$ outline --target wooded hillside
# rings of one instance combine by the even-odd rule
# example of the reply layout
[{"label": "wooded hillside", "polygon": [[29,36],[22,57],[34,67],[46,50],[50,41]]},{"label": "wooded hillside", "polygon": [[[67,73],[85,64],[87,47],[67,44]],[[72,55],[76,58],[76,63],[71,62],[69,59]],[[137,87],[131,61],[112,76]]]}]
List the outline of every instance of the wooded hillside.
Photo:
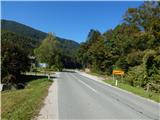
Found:
[{"label": "wooded hillside", "polygon": [[121,69],[125,71],[125,81],[132,86],[136,86],[145,87],[149,84],[152,84],[154,90],[159,91],[156,85],[160,83],[160,2],[146,2],[142,5],[137,8],[130,8],[124,13],[123,20],[124,22],[118,25],[113,29],[108,30],[104,33],[101,33],[97,30],[91,30],[88,35],[86,42],[82,43],[79,50],[78,56],[79,60],[83,66],[91,69],[91,71],[111,75],[113,69]]}]

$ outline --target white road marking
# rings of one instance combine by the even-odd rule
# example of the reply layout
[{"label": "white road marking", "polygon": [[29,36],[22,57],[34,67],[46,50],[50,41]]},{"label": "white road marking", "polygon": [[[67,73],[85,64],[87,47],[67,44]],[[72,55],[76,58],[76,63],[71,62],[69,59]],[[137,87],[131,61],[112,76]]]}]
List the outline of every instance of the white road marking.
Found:
[{"label": "white road marking", "polygon": [[80,80],[73,75],[71,74],[73,77],[83,84],[90,89],[96,93],[98,92],[93,88],[84,82]]},{"label": "white road marking", "polygon": [[97,93],[97,91],[93,88],[84,82],[80,80],[77,80],[89,88],[93,91]]},{"label": "white road marking", "polygon": [[[109,86],[113,88],[121,91],[122,92],[124,92],[132,95],[138,97],[136,98],[140,98],[142,100],[147,100],[149,102],[154,103],[152,104],[156,104],[158,103],[154,101],[150,99],[142,97],[138,95],[131,92],[125,90],[111,85],[107,83],[102,80],[98,80],[98,77],[93,75],[88,74],[84,72],[76,71],[78,73],[83,76],[95,81],[105,85]],[[160,103],[157,104],[159,104],[160,107]],[[95,77],[96,77],[96,78],[95,79]],[[104,77],[104,79],[105,79],[105,78]]]}]

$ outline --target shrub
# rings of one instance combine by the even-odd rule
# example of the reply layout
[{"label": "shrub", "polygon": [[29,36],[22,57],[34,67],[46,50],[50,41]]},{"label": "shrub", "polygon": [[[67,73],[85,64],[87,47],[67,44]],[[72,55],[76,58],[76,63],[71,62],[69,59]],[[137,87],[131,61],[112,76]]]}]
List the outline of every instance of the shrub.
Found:
[{"label": "shrub", "polygon": [[143,65],[138,65],[140,66],[137,66],[130,68],[128,73],[127,74],[125,78],[125,81],[131,85],[132,86],[138,86],[142,87],[146,85],[147,83],[147,78],[145,70]]}]

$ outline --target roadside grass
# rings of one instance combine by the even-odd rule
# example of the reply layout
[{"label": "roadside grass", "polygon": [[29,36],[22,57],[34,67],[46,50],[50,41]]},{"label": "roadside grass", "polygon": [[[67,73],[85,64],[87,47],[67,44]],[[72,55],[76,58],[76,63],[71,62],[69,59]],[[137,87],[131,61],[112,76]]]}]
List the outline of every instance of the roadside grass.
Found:
[{"label": "roadside grass", "polygon": [[[118,81],[118,85],[117,87],[122,89],[133,93],[143,97],[146,98],[150,99],[159,103],[160,103],[160,94],[158,93],[157,93],[150,91],[146,92],[143,88],[139,87],[134,87],[121,81]],[[108,75],[101,74],[94,72],[86,72],[86,73],[97,76],[102,77],[106,80],[102,80],[105,82],[113,86],[115,86],[115,81],[111,79],[113,78],[110,76],[106,76]]]},{"label": "roadside grass", "polygon": [[[157,93],[150,91],[146,92],[143,88],[130,86],[130,85],[120,82],[119,81],[117,87],[118,87],[125,90],[133,93],[143,97],[148,98],[157,102],[160,103],[160,94],[158,93]],[[115,86],[115,81],[113,80],[105,80],[103,81],[113,86]]]},{"label": "roadside grass", "polygon": [[26,84],[28,84],[26,88],[21,90],[19,90],[5,91],[1,92],[1,105],[2,109],[1,110],[1,114],[2,120],[29,120],[33,118],[33,117],[37,115],[40,109],[43,104],[43,101],[45,97],[46,97],[48,93],[48,89],[49,87],[52,83],[52,81],[47,79],[48,78],[38,78],[40,79],[31,80]]}]

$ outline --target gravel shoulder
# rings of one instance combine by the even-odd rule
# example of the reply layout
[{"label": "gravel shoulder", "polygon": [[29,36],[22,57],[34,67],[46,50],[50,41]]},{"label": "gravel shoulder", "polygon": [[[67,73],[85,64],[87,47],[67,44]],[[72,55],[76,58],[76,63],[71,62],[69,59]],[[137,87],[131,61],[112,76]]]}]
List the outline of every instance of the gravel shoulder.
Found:
[{"label": "gravel shoulder", "polygon": [[54,81],[50,87],[48,91],[48,95],[45,99],[44,101],[44,105],[41,109],[38,116],[37,115],[36,120],[44,120],[48,119],[46,120],[53,119],[58,119],[58,102],[57,104],[58,98],[58,94],[57,96],[58,90],[57,92],[58,88],[57,83],[57,77],[60,75],[58,74],[60,73],[56,72],[53,79]]}]

